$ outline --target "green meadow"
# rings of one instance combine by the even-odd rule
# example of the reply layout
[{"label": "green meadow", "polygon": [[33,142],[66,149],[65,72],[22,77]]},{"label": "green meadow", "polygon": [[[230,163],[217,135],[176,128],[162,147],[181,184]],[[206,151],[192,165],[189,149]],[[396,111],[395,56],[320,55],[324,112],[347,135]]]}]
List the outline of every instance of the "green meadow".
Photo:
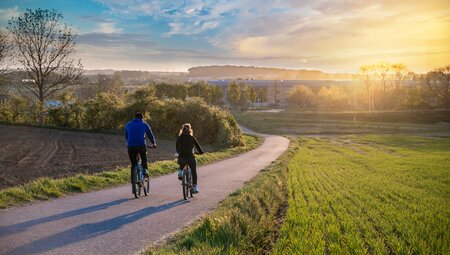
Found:
[{"label": "green meadow", "polygon": [[373,135],[370,136],[349,136],[336,139],[319,139],[303,138],[299,140],[300,148],[288,166],[287,192],[288,196],[288,210],[273,254],[450,254],[450,138],[424,138],[411,136]]}]

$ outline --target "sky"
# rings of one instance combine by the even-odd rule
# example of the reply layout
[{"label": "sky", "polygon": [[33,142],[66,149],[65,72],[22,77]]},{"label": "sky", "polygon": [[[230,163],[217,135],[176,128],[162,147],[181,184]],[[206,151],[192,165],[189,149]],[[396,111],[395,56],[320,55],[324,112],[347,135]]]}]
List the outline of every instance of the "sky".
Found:
[{"label": "sky", "polygon": [[333,1],[307,0],[146,0],[0,0],[0,27],[5,28],[10,17],[16,17],[27,9],[55,9],[63,14],[63,21],[76,29],[78,34],[76,58],[80,58],[85,69],[143,70],[156,71],[185,71],[192,66],[215,65],[237,65],[320,70],[328,72],[345,72],[356,73],[361,65],[383,61],[404,63],[414,72],[424,72],[450,64],[450,0],[378,0],[337,0]]}]

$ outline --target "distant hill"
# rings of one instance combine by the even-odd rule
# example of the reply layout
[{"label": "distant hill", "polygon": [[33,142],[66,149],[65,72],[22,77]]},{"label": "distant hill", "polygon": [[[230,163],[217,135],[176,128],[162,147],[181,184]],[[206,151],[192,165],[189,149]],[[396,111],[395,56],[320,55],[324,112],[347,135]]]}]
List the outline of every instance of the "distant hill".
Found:
[{"label": "distant hill", "polygon": [[100,70],[84,70],[84,75],[96,75],[100,74],[105,75],[109,75],[114,74],[115,70],[111,69],[100,69],[102,70],[98,69]]},{"label": "distant hill", "polygon": [[224,66],[201,66],[188,69],[189,77],[196,79],[240,79],[272,79],[295,80],[344,80],[357,79],[358,75],[354,74],[340,73],[326,73],[316,70],[302,70],[286,69],[272,68],[248,66],[233,66],[228,65]]}]

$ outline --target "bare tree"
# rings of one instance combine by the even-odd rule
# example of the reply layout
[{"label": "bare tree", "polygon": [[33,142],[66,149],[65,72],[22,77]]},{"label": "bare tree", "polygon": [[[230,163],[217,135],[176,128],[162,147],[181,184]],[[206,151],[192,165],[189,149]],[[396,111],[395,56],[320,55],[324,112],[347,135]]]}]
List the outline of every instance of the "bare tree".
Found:
[{"label": "bare tree", "polygon": [[391,68],[394,74],[395,78],[395,89],[399,89],[401,86],[403,81],[408,74],[408,69],[406,65],[402,63],[395,63],[391,65]]},{"label": "bare tree", "polygon": [[28,9],[19,16],[11,19],[8,23],[8,29],[9,29],[18,52],[17,60],[23,67],[30,82],[22,83],[21,87],[36,97],[39,103],[39,120],[40,124],[44,124],[45,101],[49,96],[56,92],[65,89],[68,85],[73,85],[80,79],[82,72],[82,67],[80,60],[76,61],[72,57],[75,51],[75,39],[77,35],[75,31],[66,24],[62,22],[63,17],[61,13],[54,10],[46,10],[41,9],[33,10]]},{"label": "bare tree", "polygon": [[373,66],[369,65],[364,65],[360,67],[360,73],[364,83],[368,97],[368,107],[370,112],[374,110],[374,94],[373,81],[370,79],[372,78]]},{"label": "bare tree", "polygon": [[450,107],[450,65],[446,66],[427,73],[425,80],[427,87],[442,105],[444,108],[449,109]]},{"label": "bare tree", "polygon": [[12,59],[11,60],[12,54],[12,46],[9,39],[8,35],[4,30],[0,29],[0,78],[4,77],[3,76],[9,69]]}]

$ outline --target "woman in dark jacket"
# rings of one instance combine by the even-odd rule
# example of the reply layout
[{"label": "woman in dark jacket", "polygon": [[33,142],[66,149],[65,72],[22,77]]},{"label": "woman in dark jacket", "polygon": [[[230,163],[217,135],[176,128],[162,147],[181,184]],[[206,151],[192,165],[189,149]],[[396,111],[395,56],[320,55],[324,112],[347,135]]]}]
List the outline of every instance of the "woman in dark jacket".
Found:
[{"label": "woman in dark jacket", "polygon": [[182,171],[183,167],[187,164],[190,168],[192,173],[194,188],[194,193],[198,193],[199,189],[197,183],[196,160],[194,154],[194,146],[197,150],[199,155],[204,153],[200,145],[197,140],[193,135],[193,131],[190,124],[186,122],[182,127],[177,138],[176,145],[176,149],[178,156],[178,163],[180,167],[178,174],[178,177],[181,181],[182,177]]}]

